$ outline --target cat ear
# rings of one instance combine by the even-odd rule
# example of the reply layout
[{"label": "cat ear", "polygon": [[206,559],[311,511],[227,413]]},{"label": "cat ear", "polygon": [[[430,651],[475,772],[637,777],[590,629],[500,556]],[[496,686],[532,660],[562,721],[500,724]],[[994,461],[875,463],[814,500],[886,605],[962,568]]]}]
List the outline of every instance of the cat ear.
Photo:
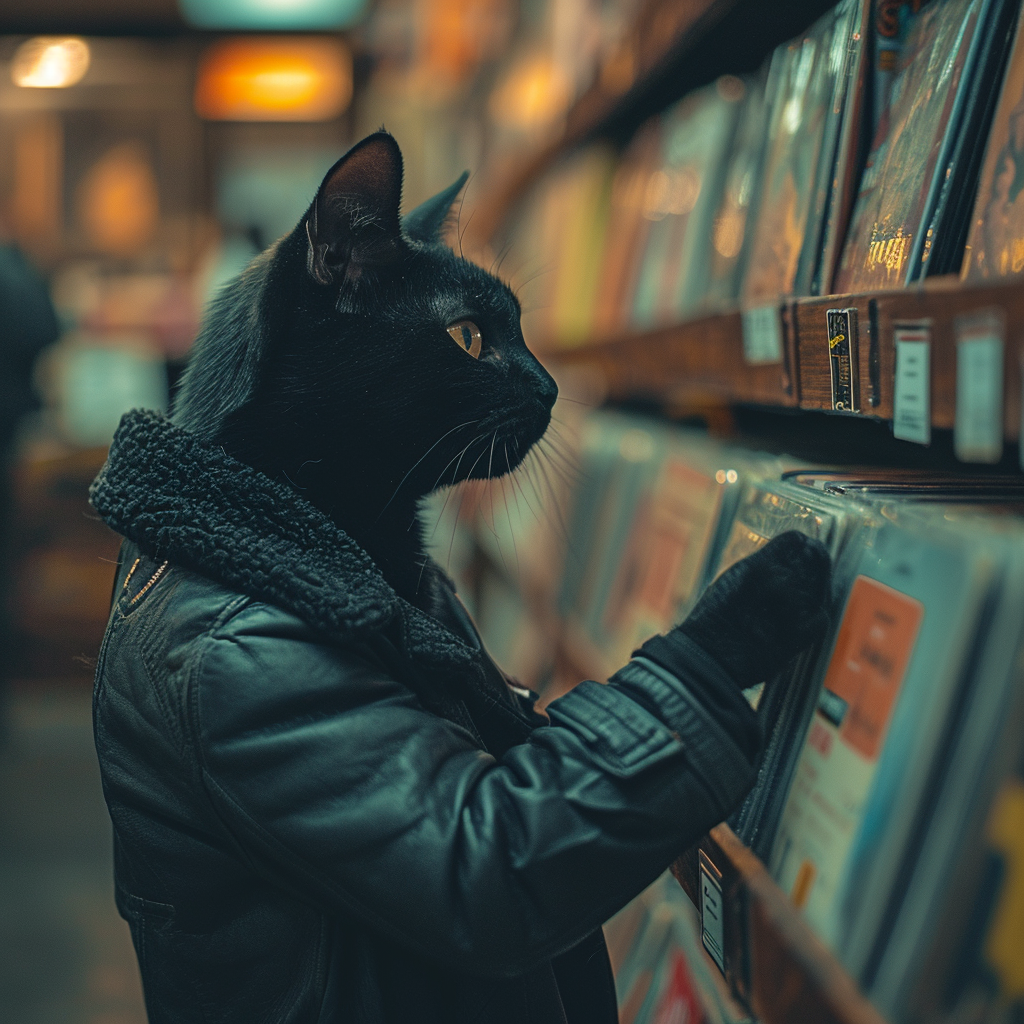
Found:
[{"label": "cat ear", "polygon": [[401,244],[400,208],[403,167],[401,152],[393,136],[382,129],[359,142],[327,172],[305,222],[309,245],[307,264],[311,276],[320,284],[327,285],[343,280],[355,284],[365,268],[384,266],[398,258]]},{"label": "cat ear", "polygon": [[402,220],[402,229],[409,238],[415,241],[431,244],[435,244],[441,241],[441,234],[445,224],[451,213],[454,203],[469,177],[469,171],[465,171],[453,184],[424,202],[406,215]]}]

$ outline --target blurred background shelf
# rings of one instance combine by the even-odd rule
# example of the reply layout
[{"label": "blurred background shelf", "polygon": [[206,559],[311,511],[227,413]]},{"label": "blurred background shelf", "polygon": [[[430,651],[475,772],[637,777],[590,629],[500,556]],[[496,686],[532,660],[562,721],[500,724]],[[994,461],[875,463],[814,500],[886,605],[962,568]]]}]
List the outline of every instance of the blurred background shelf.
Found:
[{"label": "blurred background shelf", "polygon": [[525,154],[485,176],[469,236],[476,244],[488,243],[532,185],[552,165],[580,145],[597,137],[627,139],[641,122],[691,90],[712,82],[725,69],[737,75],[756,71],[771,50],[800,31],[833,4],[828,0],[797,0],[783,5],[759,3],[755,0],[647,0],[623,38],[603,62],[592,84],[577,98],[551,136]]}]

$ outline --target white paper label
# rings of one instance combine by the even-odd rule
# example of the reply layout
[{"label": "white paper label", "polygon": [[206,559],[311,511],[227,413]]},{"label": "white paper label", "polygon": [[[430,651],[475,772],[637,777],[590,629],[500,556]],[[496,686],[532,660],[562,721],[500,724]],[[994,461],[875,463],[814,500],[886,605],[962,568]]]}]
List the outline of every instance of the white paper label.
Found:
[{"label": "white paper label", "polygon": [[958,324],[956,407],[954,444],[957,457],[963,461],[980,462],[995,462],[1001,458],[1003,447],[1002,417],[1003,381],[1003,341],[1001,325],[992,318],[979,318]]},{"label": "white paper label", "polygon": [[926,445],[930,443],[930,328],[926,325],[908,325],[894,327],[894,338],[896,362],[895,375],[893,434],[899,439]]},{"label": "white paper label", "polygon": [[778,363],[782,362],[782,333],[779,306],[774,304],[744,310],[742,314],[742,327],[744,356],[747,363],[756,365]]},{"label": "white paper label", "polygon": [[700,869],[702,938],[703,945],[723,973],[725,973],[724,940],[723,918],[724,912],[721,885],[702,863]]}]

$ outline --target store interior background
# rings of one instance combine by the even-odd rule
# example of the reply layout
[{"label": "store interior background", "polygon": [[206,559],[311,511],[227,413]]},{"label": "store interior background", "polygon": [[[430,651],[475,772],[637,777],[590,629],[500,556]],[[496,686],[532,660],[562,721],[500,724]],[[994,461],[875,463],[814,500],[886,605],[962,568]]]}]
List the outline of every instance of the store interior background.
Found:
[{"label": "store interior background", "polygon": [[[118,540],[91,512],[84,496],[122,411],[135,406],[165,408],[206,302],[253,254],[296,225],[325,171],[354,141],[383,124],[396,135],[405,156],[405,209],[447,185],[466,167],[473,171],[461,218],[461,227],[511,158],[558,134],[568,105],[604,70],[610,89],[629,86],[629,68],[607,69],[607,58],[633,13],[630,0],[603,3],[592,0],[276,0],[6,0],[0,8],[0,243],[6,281],[0,281],[0,359],[12,384],[2,389],[7,481],[2,512],[6,599],[0,756],[0,1019],[16,1024],[141,1024],[146,1019],[129,934],[113,905],[109,827],[92,748],[90,709],[92,672],[106,617]],[[514,280],[539,271],[507,253],[502,272]],[[45,281],[57,323],[33,290]],[[39,405],[26,411],[30,386]]]}]

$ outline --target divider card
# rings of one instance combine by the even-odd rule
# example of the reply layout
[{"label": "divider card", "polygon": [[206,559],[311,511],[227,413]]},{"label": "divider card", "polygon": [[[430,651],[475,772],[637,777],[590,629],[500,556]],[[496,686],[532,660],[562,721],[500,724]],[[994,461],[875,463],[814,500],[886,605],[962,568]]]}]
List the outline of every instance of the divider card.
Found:
[{"label": "divider card", "polygon": [[865,576],[858,576],[852,587],[804,751],[799,762],[780,830],[776,878],[798,908],[803,909],[822,935],[831,939],[836,930],[832,915],[841,878],[869,792],[891,716],[921,624],[925,608],[920,602]]}]

